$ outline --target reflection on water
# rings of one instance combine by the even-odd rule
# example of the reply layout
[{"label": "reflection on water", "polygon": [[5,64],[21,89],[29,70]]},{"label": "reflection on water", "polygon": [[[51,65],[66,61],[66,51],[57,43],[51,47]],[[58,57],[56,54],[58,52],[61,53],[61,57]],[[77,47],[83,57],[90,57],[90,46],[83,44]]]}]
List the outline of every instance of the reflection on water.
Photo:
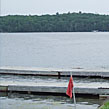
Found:
[{"label": "reflection on water", "polygon": [[[27,94],[11,93],[0,93],[0,103],[1,101],[0,109],[73,109],[74,106],[73,101],[73,100],[63,96],[51,96],[43,95],[45,96],[33,95]],[[90,99],[76,98],[77,104],[77,109],[97,109],[97,108],[101,103],[102,101],[98,99]]]}]

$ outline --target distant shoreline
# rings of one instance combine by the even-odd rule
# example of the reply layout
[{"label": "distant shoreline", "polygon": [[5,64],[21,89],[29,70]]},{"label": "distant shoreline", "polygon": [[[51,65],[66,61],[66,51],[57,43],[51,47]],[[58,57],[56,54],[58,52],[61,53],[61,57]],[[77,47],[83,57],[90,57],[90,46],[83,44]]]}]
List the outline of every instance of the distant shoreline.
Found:
[{"label": "distant shoreline", "polygon": [[16,33],[23,32],[95,32],[93,31],[100,32],[109,32],[109,15],[102,15],[90,13],[84,13],[78,12],[80,13],[66,13],[62,14],[56,13],[56,15],[40,15],[42,16],[34,15],[25,16],[23,15],[15,15],[1,16],[0,19],[0,32],[9,32],[7,33],[14,32],[18,32]]},{"label": "distant shoreline", "polygon": [[83,31],[79,32],[81,31],[71,32],[72,31],[68,32],[70,31],[65,32],[67,31],[64,31],[60,32],[62,31],[56,32],[44,32],[46,31],[40,32],[33,32],[27,31],[25,32],[0,32],[1,33],[108,33],[109,31],[99,31],[95,32],[91,31]]}]

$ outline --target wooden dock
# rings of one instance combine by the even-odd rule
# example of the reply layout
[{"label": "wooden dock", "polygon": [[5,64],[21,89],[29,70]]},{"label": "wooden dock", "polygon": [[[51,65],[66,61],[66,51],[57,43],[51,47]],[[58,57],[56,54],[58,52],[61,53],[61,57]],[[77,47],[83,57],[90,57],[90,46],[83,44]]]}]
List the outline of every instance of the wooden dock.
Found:
[{"label": "wooden dock", "polygon": [[[50,93],[54,94],[52,93],[59,94],[65,94],[67,89],[67,87],[52,86],[33,86],[19,85],[0,85],[0,91],[3,92],[23,92],[27,93],[25,92],[32,93],[37,93],[35,94],[39,93],[37,94],[42,93]],[[75,92],[77,95],[80,94],[85,96],[88,95],[94,95],[92,96],[100,95],[98,96],[103,95],[109,95],[109,88],[87,88],[75,87]]]},{"label": "wooden dock", "polygon": [[34,75],[38,76],[36,75],[41,76],[59,76],[57,77],[65,76],[69,76],[71,74],[76,77],[94,77],[105,78],[109,78],[109,70],[102,69],[100,70],[95,70],[79,69],[61,69],[45,68],[32,68],[16,67],[0,67],[0,74],[4,74],[17,75]]},{"label": "wooden dock", "polygon": [[[27,82],[29,81],[23,82],[4,81],[6,80],[0,82],[0,91],[7,92],[26,92],[39,94],[40,93],[46,93],[50,94],[50,93],[54,94],[52,93],[61,94],[65,94],[67,89],[68,83],[64,82],[43,82],[45,81],[41,82]],[[88,84],[82,83],[74,83],[75,89],[75,93],[78,94],[85,95],[83,96],[90,95],[109,95],[109,83],[105,84],[107,83],[102,84],[98,83],[100,84],[94,83],[97,85],[95,85],[91,83],[86,83]]]},{"label": "wooden dock", "polygon": [[[29,68],[13,67],[0,67],[0,74],[17,75],[32,75],[49,76],[59,76],[57,77],[66,76],[70,76],[71,73],[73,76],[84,77],[96,77],[105,78],[109,78],[109,70],[93,70],[75,69],[63,69],[39,68]],[[26,82],[14,81],[15,82],[11,81],[1,80],[0,83],[0,91],[13,92],[27,92],[32,93],[32,92],[37,94],[38,93],[56,93],[61,94],[61,93],[65,94],[67,89],[68,83],[64,82],[54,82],[53,84],[52,80],[50,84],[50,82],[32,82],[24,81]],[[108,82],[106,83],[74,83],[75,85],[75,93],[77,94],[88,95],[86,94],[95,95],[109,95],[109,84]]]}]

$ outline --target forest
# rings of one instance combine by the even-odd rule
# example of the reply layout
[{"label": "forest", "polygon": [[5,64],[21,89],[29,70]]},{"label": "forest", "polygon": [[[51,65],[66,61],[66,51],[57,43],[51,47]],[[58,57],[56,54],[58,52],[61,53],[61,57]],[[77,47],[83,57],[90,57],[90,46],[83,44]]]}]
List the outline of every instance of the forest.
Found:
[{"label": "forest", "polygon": [[45,15],[14,15],[0,16],[0,32],[87,32],[100,31],[105,32],[109,31],[109,15],[104,15],[89,13],[81,13],[83,12],[75,13],[69,13],[71,12],[60,14],[57,12],[56,14],[52,15],[47,14]]}]

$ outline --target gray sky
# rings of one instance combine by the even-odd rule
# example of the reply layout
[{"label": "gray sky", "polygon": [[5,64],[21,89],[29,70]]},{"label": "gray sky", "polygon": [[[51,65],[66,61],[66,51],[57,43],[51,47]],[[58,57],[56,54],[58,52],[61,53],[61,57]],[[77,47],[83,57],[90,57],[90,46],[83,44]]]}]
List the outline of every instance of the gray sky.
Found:
[{"label": "gray sky", "polygon": [[1,0],[2,2],[1,7],[2,11],[2,15],[15,14],[25,14],[29,15],[29,14],[33,15],[35,14],[39,15],[46,14],[55,14],[57,12],[61,13],[72,12],[78,12],[80,11],[89,13],[88,12],[94,13],[109,14],[109,0]]}]

